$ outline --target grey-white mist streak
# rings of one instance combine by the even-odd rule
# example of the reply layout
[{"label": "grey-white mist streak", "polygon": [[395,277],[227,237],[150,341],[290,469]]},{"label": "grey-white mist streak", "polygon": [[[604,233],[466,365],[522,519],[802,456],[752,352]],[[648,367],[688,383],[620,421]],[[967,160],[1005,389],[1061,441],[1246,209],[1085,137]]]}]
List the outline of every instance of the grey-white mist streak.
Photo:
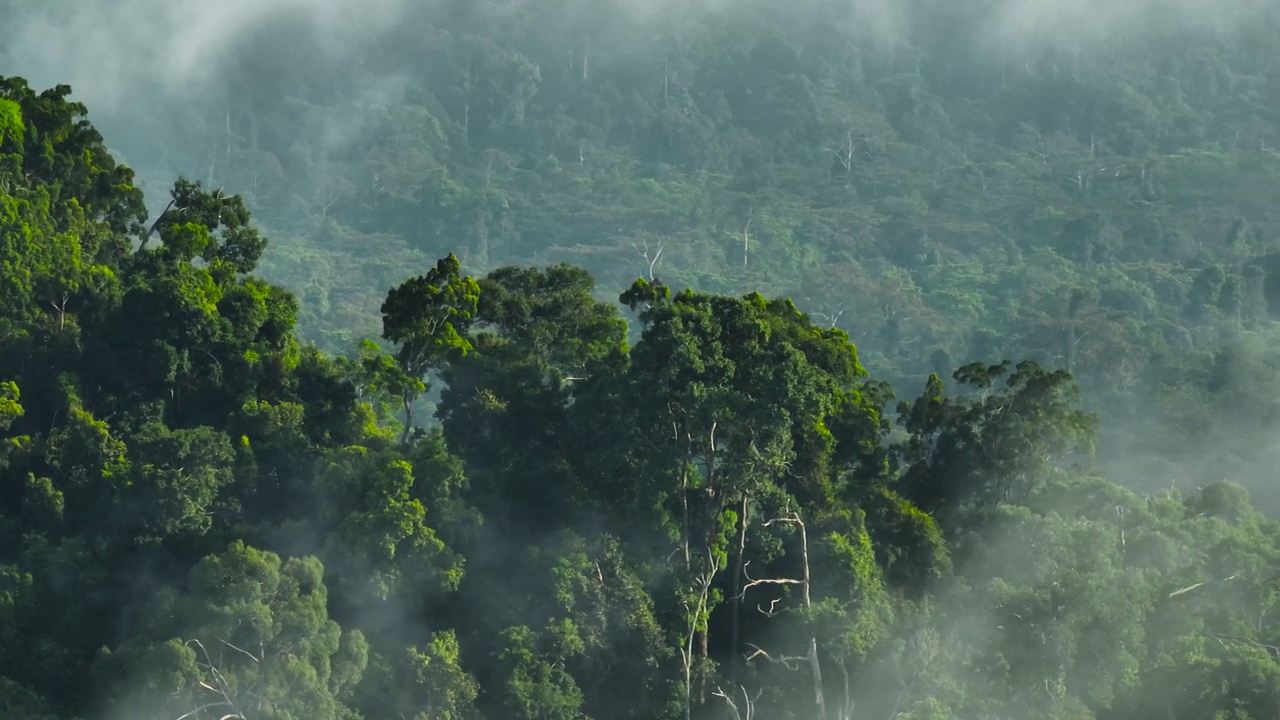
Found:
[{"label": "grey-white mist streak", "polygon": [[[330,49],[339,54],[347,42],[375,37],[401,20],[406,9],[420,4],[402,0],[82,0],[42,0],[6,22],[12,25],[0,50],[0,75],[21,75],[40,88],[69,82],[79,98],[99,113],[120,112],[141,87],[160,88],[176,95],[192,92],[217,75],[220,62],[233,52],[238,40],[270,21],[289,17],[311,25]],[[1006,49],[1057,41],[1076,42],[1105,37],[1112,39],[1146,31],[1154,20],[1205,27],[1239,26],[1269,3],[1265,0],[1005,0],[987,8],[988,15],[979,32]],[[869,29],[872,37],[889,42],[922,19],[911,13],[951,13],[952,2],[930,1],[910,5],[899,0],[845,0],[848,14],[840,18],[841,6],[823,5],[823,22],[852,23]],[[695,8],[709,14],[731,13],[746,5],[797,9],[788,0],[697,0],[688,3],[665,0],[617,0],[616,6],[631,13],[636,22],[659,17],[671,21],[673,15]],[[477,13],[486,14],[518,12],[543,0],[477,3]]]},{"label": "grey-white mist streak", "polygon": [[310,24],[337,51],[345,41],[384,29],[398,18],[404,0],[137,0],[104,0],[71,4],[47,0],[10,22],[17,24],[0,53],[0,74],[26,77],[37,89],[65,83],[72,85],[76,99],[86,103],[93,112],[120,113],[141,88],[159,88],[176,95],[199,90],[207,81],[215,78],[221,61],[234,49],[237,40],[268,21],[290,15]]},{"label": "grey-white mist streak", "polygon": [[1095,42],[1123,43],[1140,39],[1155,30],[1173,28],[1203,32],[1230,32],[1246,28],[1262,13],[1275,8],[1271,0],[997,0],[984,27],[984,34],[992,46],[1015,52],[1054,46],[1077,49]]}]

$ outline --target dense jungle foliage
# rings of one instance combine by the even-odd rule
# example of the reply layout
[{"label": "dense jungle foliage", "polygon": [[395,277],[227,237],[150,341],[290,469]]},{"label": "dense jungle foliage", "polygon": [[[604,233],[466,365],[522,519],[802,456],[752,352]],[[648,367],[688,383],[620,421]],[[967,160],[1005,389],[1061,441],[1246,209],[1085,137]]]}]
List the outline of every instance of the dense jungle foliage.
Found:
[{"label": "dense jungle foliage", "polygon": [[[1280,712],[1280,496],[1276,492],[1280,293],[1280,154],[1280,5],[1193,23],[1180,13],[1143,13],[1144,27],[1001,26],[998,3],[905,3],[910,12],[869,16],[833,0],[701,2],[672,13],[608,0],[533,0],[523,3],[436,2],[398,11],[395,23],[334,48],[321,22],[300,12],[273,13],[238,40],[208,91],[93,124],[65,85],[46,90],[0,76],[0,715],[41,720],[365,720],[778,719],[1263,720]],[[34,12],[0,0],[0,13]]]}]

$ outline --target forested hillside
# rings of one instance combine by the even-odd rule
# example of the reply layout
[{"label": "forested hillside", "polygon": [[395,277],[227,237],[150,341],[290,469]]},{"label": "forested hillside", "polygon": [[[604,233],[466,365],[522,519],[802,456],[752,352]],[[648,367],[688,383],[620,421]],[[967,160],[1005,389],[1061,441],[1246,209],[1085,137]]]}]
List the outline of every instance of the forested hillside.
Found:
[{"label": "forested hillside", "polygon": [[506,265],[576,264],[598,277],[604,300],[624,290],[636,276],[657,277],[674,288],[789,296],[818,322],[848,330],[874,373],[915,394],[926,376],[980,358],[1027,357],[1076,375],[1088,406],[1113,418],[1100,452],[1136,488],[1183,487],[1238,476],[1254,486],[1280,458],[1273,450],[1275,404],[1253,388],[1277,388],[1274,321],[1280,311],[1280,228],[1272,201],[1279,176],[1280,12],[1274,3],[1234,0],[1215,7],[1176,0],[944,2],[721,0],[679,3],[590,0],[384,2],[365,10],[340,3],[266,3],[254,11],[137,1],[86,8],[54,1],[11,4],[17,34],[9,65],[82,76],[108,140],[141,175],[158,214],[174,176],[239,195],[276,242],[263,259],[263,273],[298,294],[302,335],[342,354],[378,331],[377,309],[387,288],[452,251],[475,273]]},{"label": "forested hillside", "polygon": [[[0,139],[0,715],[85,720],[780,718],[1258,720],[1280,716],[1280,492],[1280,213],[1280,5],[1238,2],[1210,10],[1188,2],[903,2],[713,0],[676,4],[598,0],[275,5],[178,13],[145,0],[109,5],[1,0]],[[55,68],[60,57],[74,67],[43,85],[17,76]]]}]

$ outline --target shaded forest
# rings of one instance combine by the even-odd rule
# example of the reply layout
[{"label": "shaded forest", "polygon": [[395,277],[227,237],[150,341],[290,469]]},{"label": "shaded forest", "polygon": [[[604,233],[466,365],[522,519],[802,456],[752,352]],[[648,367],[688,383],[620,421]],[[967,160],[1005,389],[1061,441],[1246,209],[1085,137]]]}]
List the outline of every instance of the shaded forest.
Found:
[{"label": "shaded forest", "polygon": [[[1233,5],[1212,16],[1154,2],[1027,16],[1019,3],[697,2],[683,8],[588,0],[470,3],[440,1],[339,30],[335,15],[278,5],[236,32],[202,73],[128,75],[131,97],[87,108],[69,86],[0,76],[0,709],[7,717],[92,720],[748,718],[941,720],[945,718],[1271,718],[1280,713],[1280,494],[1276,494],[1280,222],[1270,201],[1280,178],[1280,7]],[[33,34],[41,21],[78,42],[87,19],[0,0],[0,13]]]},{"label": "shaded forest", "polygon": [[[139,0],[116,11],[68,12],[19,2],[9,11],[30,38],[9,64],[42,70],[41,53],[68,56],[104,105],[95,120],[120,158],[136,169],[158,215],[175,176],[240,195],[273,242],[261,272],[299,297],[301,336],[341,355],[380,332],[377,310],[388,287],[452,252],[478,274],[506,265],[574,264],[600,280],[599,300],[611,300],[639,276],[709,292],[789,297],[819,322],[849,331],[870,371],[914,395],[931,371],[944,375],[971,359],[1027,358],[1074,373],[1089,408],[1113,418],[1099,454],[1131,487],[1185,489],[1239,475],[1251,485],[1280,461],[1262,428],[1274,427],[1275,405],[1251,389],[1276,386],[1275,320],[1280,309],[1280,248],[1272,199],[1277,177],[1277,10],[1240,0],[1215,8],[1161,0],[965,3],[738,0],[681,4],[555,0],[520,3],[384,3],[359,15],[340,3],[266,6],[236,26],[232,10],[179,12]],[[100,28],[121,25],[149,41],[124,48]]]}]

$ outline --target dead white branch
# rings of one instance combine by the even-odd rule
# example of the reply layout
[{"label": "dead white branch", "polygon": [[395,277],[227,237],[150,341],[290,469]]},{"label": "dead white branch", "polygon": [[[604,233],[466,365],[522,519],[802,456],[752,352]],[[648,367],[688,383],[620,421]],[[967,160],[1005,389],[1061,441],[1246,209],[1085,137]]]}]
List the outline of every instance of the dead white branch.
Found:
[{"label": "dead white branch", "polygon": [[655,277],[655,270],[665,246],[665,240],[658,240],[655,248],[651,249],[648,241],[643,241],[643,252],[640,247],[635,247],[637,254],[644,259],[647,264],[648,276],[649,281],[654,281]]},{"label": "dead white branch", "polygon": [[808,659],[803,656],[788,656],[782,655],[775,657],[756,645],[748,643],[747,647],[751,648],[753,652],[745,656],[747,664],[758,658],[762,658],[770,662],[782,665],[793,671],[798,671],[800,662]]},{"label": "dead white branch", "polygon": [[[794,512],[770,520],[763,524],[765,528],[778,524],[794,525],[799,529],[801,538],[802,558],[802,576],[800,580],[781,578],[750,580],[742,592],[753,586],[769,584],[776,585],[800,585],[803,591],[803,606],[806,611],[812,609],[809,552],[806,526],[799,514]],[[788,660],[807,660],[812,676],[815,702],[820,720],[826,720],[827,716],[825,695],[815,634],[810,633],[809,650],[806,657],[788,658]],[[757,652],[752,654],[748,660],[760,655],[773,659],[757,647]],[[773,615],[778,614],[773,609],[775,603],[768,614]],[[798,669],[787,664],[790,669]]]},{"label": "dead white branch", "polygon": [[685,720],[690,720],[692,713],[692,687],[694,656],[694,643],[706,611],[710,589],[718,572],[718,564],[711,548],[707,548],[705,570],[693,578],[693,589],[697,595],[692,603],[687,597],[683,602],[688,618],[688,630],[684,639],[684,646],[679,648],[685,676],[684,690],[685,698]]},{"label": "dead white branch", "polygon": [[[214,663],[207,649],[199,639],[192,639],[185,643],[197,647],[204,658],[203,662],[197,661],[197,666],[207,671],[215,686],[203,680],[198,681],[200,687],[221,697],[221,701],[194,710],[178,719],[182,720],[210,707],[228,707],[233,711],[218,720],[227,720],[232,719],[245,720],[244,716],[233,699],[231,685]],[[239,651],[229,644],[223,641],[228,646]],[[251,654],[245,653],[252,658]]]},{"label": "dead white branch", "polygon": [[743,705],[741,710],[733,697],[717,686],[716,690],[712,695],[723,699],[728,707],[735,720],[752,720],[755,716],[755,704],[760,696],[761,691],[757,691],[756,697],[751,697],[743,686],[738,686],[743,696]]},{"label": "dead white branch", "polygon": [[755,579],[750,577],[748,570],[750,563],[749,561],[743,565],[743,573],[748,581],[744,586],[742,592],[742,596],[745,596],[746,590],[761,585],[803,585],[806,581],[788,578],[767,578]]},{"label": "dead white branch", "polygon": [[219,639],[225,646],[244,655],[250,659],[255,663],[260,663],[260,658],[245,650],[223,639]]}]

